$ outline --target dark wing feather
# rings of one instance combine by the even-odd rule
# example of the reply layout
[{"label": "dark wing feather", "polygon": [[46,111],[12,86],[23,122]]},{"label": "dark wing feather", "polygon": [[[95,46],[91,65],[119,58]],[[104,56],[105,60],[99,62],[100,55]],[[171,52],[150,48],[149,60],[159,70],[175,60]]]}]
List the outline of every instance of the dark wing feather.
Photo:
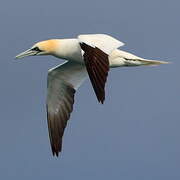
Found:
[{"label": "dark wing feather", "polygon": [[[61,92],[58,93],[63,95],[59,96],[61,95],[57,96],[56,102],[56,106],[54,110],[53,111],[47,106],[47,114],[48,124],[49,134],[51,145],[52,150],[53,154],[54,155],[58,156],[58,153],[61,152],[62,148],[62,138],[68,121],[70,117],[70,113],[71,113],[73,109],[74,99],[75,89],[70,86],[64,82],[65,83],[61,83]],[[52,95],[58,92],[56,92],[51,91]]]},{"label": "dark wing feather", "polygon": [[81,48],[84,52],[84,54],[83,56],[87,71],[92,84],[94,90],[96,95],[99,102],[103,103],[105,99],[105,84],[107,79],[109,68],[109,62],[108,55],[100,49],[96,47],[92,47],[84,43],[80,43]]}]

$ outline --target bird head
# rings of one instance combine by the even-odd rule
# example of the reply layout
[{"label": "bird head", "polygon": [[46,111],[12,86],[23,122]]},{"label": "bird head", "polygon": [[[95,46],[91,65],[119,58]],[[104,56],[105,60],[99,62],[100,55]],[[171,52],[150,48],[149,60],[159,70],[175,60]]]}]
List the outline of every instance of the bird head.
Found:
[{"label": "bird head", "polygon": [[47,40],[39,42],[35,44],[29,49],[17,55],[16,58],[22,58],[28,56],[44,55],[53,55],[57,49],[59,45],[58,41],[59,42],[60,41],[53,39],[49,40]]}]

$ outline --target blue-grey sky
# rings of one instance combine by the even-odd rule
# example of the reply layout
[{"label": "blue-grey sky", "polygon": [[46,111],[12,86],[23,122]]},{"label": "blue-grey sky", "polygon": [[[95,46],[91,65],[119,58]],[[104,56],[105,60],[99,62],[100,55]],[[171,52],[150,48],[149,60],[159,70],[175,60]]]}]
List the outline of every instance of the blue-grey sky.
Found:
[{"label": "blue-grey sky", "polygon": [[[7,0],[2,0],[0,4],[0,35],[1,43],[0,48],[1,56],[0,65],[1,99],[0,104],[1,108],[0,133],[0,178],[7,180],[57,179],[66,180],[72,179],[83,180],[115,179],[130,180],[180,180],[180,175],[180,129],[180,80],[180,56],[179,43],[180,21],[179,0],[116,0],[103,1],[91,0],[87,1],[81,0],[74,1],[66,0],[39,1],[35,0],[28,1],[20,0],[13,1]],[[104,105],[98,104],[90,83],[86,81],[76,94],[74,109],[64,136],[63,151],[59,158],[54,158],[51,153],[48,136],[45,105],[46,97],[46,81],[48,69],[62,62],[61,60],[50,56],[42,57],[33,57],[20,60],[14,60],[15,55],[28,48],[37,41],[53,38],[71,38],[83,33],[107,33],[126,43],[122,49],[131,52],[144,58],[166,60],[172,62],[172,64],[155,67],[119,68],[111,70],[106,88],[106,100]]]}]

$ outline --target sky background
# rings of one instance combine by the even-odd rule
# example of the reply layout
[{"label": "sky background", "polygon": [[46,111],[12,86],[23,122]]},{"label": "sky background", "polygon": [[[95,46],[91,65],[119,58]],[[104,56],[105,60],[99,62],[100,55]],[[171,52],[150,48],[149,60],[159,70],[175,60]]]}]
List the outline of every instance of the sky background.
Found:
[{"label": "sky background", "polygon": [[[0,66],[0,92],[0,111],[1,115],[0,122],[0,179],[9,180],[56,179],[67,180],[71,179],[84,180],[101,180],[117,179],[128,180],[180,180],[180,174],[180,88],[180,53],[179,44],[180,21],[179,0],[116,0],[107,1],[99,0],[78,0],[74,1],[64,0],[41,1],[33,0],[29,1],[19,0],[0,0],[0,51],[1,55]],[[128,51],[145,58],[171,61],[172,64],[155,67],[144,67],[122,68],[113,69],[109,74],[106,90],[106,100],[104,105],[98,104],[89,80],[85,82],[76,94],[74,109],[64,135],[63,152],[59,158],[53,157],[51,153],[47,128],[45,103],[46,99],[46,92],[47,70],[64,61],[49,56],[34,57],[17,60],[14,59],[15,55],[25,50],[38,41],[53,38],[70,38],[75,37],[79,34],[86,34],[88,33],[107,33],[126,43],[122,50]]]}]

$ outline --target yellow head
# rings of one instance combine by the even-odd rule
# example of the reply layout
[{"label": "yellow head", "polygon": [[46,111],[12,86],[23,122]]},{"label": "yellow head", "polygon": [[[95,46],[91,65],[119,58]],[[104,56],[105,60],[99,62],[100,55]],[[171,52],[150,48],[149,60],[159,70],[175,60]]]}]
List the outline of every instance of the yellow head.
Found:
[{"label": "yellow head", "polygon": [[59,44],[60,44],[58,39],[50,39],[52,40],[47,40],[39,42],[34,45],[29,49],[17,55],[16,58],[22,58],[28,56],[43,55],[53,55],[58,48],[59,48]]}]

